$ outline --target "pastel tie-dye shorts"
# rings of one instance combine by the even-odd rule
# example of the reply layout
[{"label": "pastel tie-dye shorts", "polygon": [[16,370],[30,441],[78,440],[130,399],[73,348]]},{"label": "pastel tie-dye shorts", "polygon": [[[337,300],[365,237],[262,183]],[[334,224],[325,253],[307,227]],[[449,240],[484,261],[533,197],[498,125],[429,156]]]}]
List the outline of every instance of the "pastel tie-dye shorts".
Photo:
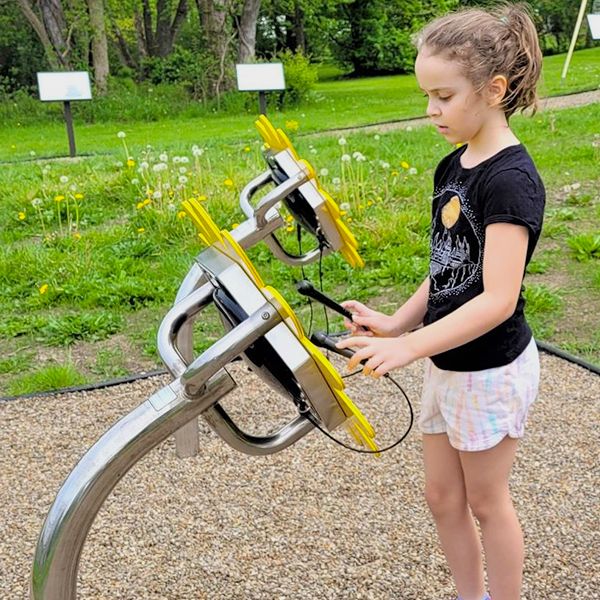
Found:
[{"label": "pastel tie-dye shorts", "polygon": [[471,372],[448,371],[437,368],[430,359],[426,359],[419,423],[422,433],[429,434],[447,433],[451,445],[459,451],[480,451],[494,447],[507,435],[513,438],[523,438],[528,412],[538,393],[540,371],[538,351],[533,337],[525,350],[512,362],[501,367]]}]

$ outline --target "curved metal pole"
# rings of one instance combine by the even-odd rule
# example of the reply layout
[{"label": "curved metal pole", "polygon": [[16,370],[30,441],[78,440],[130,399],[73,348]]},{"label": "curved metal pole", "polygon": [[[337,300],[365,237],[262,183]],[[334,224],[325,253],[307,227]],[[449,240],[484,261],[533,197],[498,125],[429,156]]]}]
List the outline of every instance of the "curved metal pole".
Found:
[{"label": "curved metal pole", "polygon": [[77,574],[80,554],[92,523],[106,498],[119,481],[136,462],[185,423],[196,417],[235,387],[235,383],[225,371],[221,371],[206,384],[205,392],[200,398],[188,399],[183,393],[178,381],[162,389],[119,421],[100,438],[83,457],[63,484],[49,512],[42,529],[36,550],[32,573],[31,598],[35,600],[76,600]]},{"label": "curved metal pole", "polygon": [[227,443],[235,449],[246,454],[255,455],[268,455],[282,450],[288,447],[312,430],[314,426],[309,420],[302,416],[298,416],[277,431],[267,436],[260,437],[247,434],[236,426],[222,406],[216,404],[207,409],[202,416],[216,433]]}]

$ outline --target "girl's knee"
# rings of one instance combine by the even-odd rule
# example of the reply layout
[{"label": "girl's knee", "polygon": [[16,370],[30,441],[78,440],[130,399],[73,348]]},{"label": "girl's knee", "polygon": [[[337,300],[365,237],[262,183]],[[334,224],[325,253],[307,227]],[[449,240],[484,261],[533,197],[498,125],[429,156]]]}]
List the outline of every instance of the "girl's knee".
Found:
[{"label": "girl's knee", "polygon": [[496,516],[500,517],[504,513],[507,508],[512,510],[512,501],[508,489],[496,489],[494,490],[480,490],[467,492],[467,501],[470,508],[474,515],[480,523],[488,521]]},{"label": "girl's knee", "polygon": [[467,500],[463,489],[458,489],[432,483],[428,483],[425,487],[425,498],[431,512],[435,518],[451,517],[462,514],[467,508]]}]

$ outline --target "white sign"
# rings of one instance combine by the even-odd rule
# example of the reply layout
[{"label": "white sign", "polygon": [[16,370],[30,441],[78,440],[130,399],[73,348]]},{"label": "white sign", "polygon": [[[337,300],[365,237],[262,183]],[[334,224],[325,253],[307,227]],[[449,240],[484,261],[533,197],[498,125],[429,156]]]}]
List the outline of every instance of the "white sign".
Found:
[{"label": "white sign", "polygon": [[92,98],[89,73],[84,71],[82,72],[38,72],[37,75],[40,100],[45,101],[56,101],[89,100]]},{"label": "white sign", "polygon": [[600,39],[600,14],[588,14],[587,17],[591,33],[593,39]]},{"label": "white sign", "polygon": [[281,90],[285,89],[284,71],[282,63],[266,63],[262,64],[237,64],[236,68],[238,91],[258,91]]}]

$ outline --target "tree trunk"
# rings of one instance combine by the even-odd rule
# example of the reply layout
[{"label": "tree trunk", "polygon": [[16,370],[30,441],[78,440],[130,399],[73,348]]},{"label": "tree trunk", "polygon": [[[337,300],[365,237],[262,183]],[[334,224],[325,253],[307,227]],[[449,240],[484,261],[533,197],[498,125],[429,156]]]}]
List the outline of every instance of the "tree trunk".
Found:
[{"label": "tree trunk", "polygon": [[231,71],[231,61],[229,55],[229,49],[232,39],[231,26],[228,18],[232,0],[196,0],[202,28],[205,36],[208,52],[214,60],[217,72],[213,78],[212,91],[218,98],[222,91],[231,88],[233,82],[227,74]]},{"label": "tree trunk", "polygon": [[260,8],[261,0],[245,0],[241,17],[238,29],[239,40],[238,55],[238,63],[247,63],[252,62],[255,56],[256,34],[257,21]]},{"label": "tree trunk", "polygon": [[103,0],[87,0],[89,13],[92,40],[91,41],[93,66],[94,70],[94,79],[97,92],[101,95],[105,94],[107,90],[107,83],[109,72],[109,64],[107,42],[104,14],[104,7]]},{"label": "tree trunk", "polygon": [[187,0],[179,0],[179,2],[172,23],[170,13],[170,4],[165,0],[158,0],[157,5],[157,15],[156,32],[155,36],[157,55],[161,57],[166,57],[171,53],[177,33],[187,14],[188,9]]},{"label": "tree trunk", "polygon": [[306,52],[306,42],[304,22],[304,12],[300,2],[297,0],[294,3],[294,27],[295,49],[297,51],[301,51],[304,55]]},{"label": "tree trunk", "polygon": [[44,49],[45,55],[49,65],[53,71],[59,70],[60,64],[44,25],[38,16],[34,11],[29,1],[30,0],[17,0],[21,11],[36,33]]},{"label": "tree trunk", "polygon": [[39,0],[39,4],[43,23],[49,38],[58,58],[60,65],[67,69],[71,68],[69,53],[70,53],[70,46],[67,38],[66,23],[62,7],[61,0]]}]

